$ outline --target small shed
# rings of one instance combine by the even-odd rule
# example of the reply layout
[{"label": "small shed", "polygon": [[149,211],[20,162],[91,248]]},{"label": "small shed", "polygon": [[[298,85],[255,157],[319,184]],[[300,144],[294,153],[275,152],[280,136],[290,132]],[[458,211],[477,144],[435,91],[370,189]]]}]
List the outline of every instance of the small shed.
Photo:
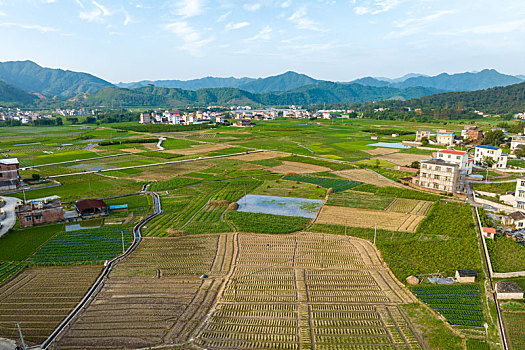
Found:
[{"label": "small shed", "polygon": [[519,300],[524,298],[524,290],[515,282],[507,282],[501,281],[496,283],[496,293],[497,299],[515,299]]},{"label": "small shed", "polygon": [[457,270],[455,275],[455,279],[460,283],[473,283],[476,281],[477,277],[477,272],[473,270]]},{"label": "small shed", "polygon": [[509,214],[509,216],[511,219],[512,224],[518,229],[523,228],[525,228],[525,214],[519,211]]},{"label": "small shed", "polygon": [[486,238],[490,239],[494,239],[494,235],[496,234],[496,230],[495,228],[483,227],[482,230],[483,236]]},{"label": "small shed", "polygon": [[77,211],[81,216],[102,215],[107,215],[109,212],[109,207],[103,200],[95,199],[84,200],[75,202],[74,206]]}]

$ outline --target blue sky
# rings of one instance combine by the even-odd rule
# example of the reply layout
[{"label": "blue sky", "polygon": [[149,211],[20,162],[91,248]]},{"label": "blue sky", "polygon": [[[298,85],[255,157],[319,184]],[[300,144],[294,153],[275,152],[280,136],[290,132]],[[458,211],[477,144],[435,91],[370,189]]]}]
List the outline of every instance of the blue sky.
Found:
[{"label": "blue sky", "polygon": [[493,68],[508,74],[525,74],[525,39],[525,0],[515,0],[244,0],[0,0],[0,61],[29,59],[46,66],[89,72],[113,82],[149,79],[188,79],[206,76],[267,76],[293,70],[321,79],[346,81],[365,76],[379,76],[396,77],[412,72],[434,75],[443,72],[453,73]]}]

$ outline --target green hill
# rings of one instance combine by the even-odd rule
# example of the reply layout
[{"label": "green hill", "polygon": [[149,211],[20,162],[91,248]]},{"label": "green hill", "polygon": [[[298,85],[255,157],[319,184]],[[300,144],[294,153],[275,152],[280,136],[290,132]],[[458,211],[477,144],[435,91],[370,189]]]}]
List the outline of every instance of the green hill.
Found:
[{"label": "green hill", "polygon": [[31,61],[18,61],[14,62],[0,62],[0,79],[11,85],[28,92],[36,92],[48,97],[58,96],[61,97],[71,97],[81,93],[90,93],[95,92],[103,88],[113,86],[112,84],[90,74],[57,69],[44,68]]},{"label": "green hill", "polygon": [[26,92],[8,84],[0,80],[0,104],[13,105],[24,105],[32,103],[39,98],[32,94]]},{"label": "green hill", "polygon": [[407,104],[414,107],[451,107],[461,105],[462,107],[476,109],[491,113],[525,112],[525,82],[519,84],[503,87],[497,87],[484,90],[469,92],[453,92],[443,93],[435,95],[422,97],[408,102]]}]

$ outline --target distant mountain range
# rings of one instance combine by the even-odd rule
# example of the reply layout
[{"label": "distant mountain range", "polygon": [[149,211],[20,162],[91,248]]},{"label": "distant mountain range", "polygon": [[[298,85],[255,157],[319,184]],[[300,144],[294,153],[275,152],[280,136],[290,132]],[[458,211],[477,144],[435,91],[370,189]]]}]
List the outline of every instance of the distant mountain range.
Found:
[{"label": "distant mountain range", "polygon": [[88,93],[95,92],[103,88],[112,86],[114,85],[90,74],[57,69],[44,68],[31,61],[18,61],[16,62],[10,62],[0,63],[0,80],[15,87],[26,91],[39,93],[47,97],[59,96],[60,97],[71,97],[81,93]]},{"label": "distant mountain range", "polygon": [[126,107],[139,106],[143,107],[164,106],[174,107],[193,106],[204,106],[212,104],[227,105],[249,104],[254,105],[289,105],[293,104],[306,105],[327,103],[331,104],[342,103],[350,103],[389,99],[410,99],[440,92],[439,90],[426,88],[417,88],[400,89],[385,87],[374,87],[357,84],[343,84],[328,82],[321,82],[291,90],[275,92],[253,93],[235,88],[220,88],[200,89],[195,91],[189,90],[156,87],[152,85],[133,89],[107,88],[90,95],[81,102],[85,105],[111,107]]},{"label": "distant mountain range", "polygon": [[32,61],[0,62],[0,103],[13,105],[42,104],[42,99],[47,99],[47,105],[54,103],[83,103],[95,106],[175,106],[215,104],[250,104],[273,105],[365,102],[389,99],[409,99],[449,91],[469,91],[516,84],[525,80],[525,76],[513,76],[501,74],[494,70],[485,70],[475,73],[448,74],[444,73],[433,77],[412,73],[396,79],[367,77],[348,82],[331,82],[315,79],[303,74],[291,72],[265,78],[223,78],[209,77],[185,81],[177,80],[140,81],[142,82],[113,84],[90,74],[42,67]]},{"label": "distant mountain range", "polygon": [[121,88],[132,88],[143,87],[149,85],[168,88],[176,88],[195,91],[200,89],[217,88],[235,88],[254,93],[258,93],[289,90],[312,84],[319,82],[319,80],[314,79],[306,75],[289,71],[283,74],[266,78],[236,78],[232,77],[228,78],[223,78],[209,77],[198,79],[184,81],[178,80],[143,81],[131,83],[120,83],[116,85]]}]

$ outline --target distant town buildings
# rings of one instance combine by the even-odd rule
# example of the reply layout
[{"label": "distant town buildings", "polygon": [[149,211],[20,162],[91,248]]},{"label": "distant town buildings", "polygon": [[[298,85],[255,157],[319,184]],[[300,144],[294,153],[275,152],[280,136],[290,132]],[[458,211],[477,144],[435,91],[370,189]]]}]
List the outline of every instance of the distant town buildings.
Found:
[{"label": "distant town buildings", "polygon": [[508,155],[499,148],[491,145],[478,145],[475,149],[474,162],[478,165],[483,165],[485,159],[492,159],[493,163],[492,168],[497,169],[504,169],[507,167],[507,163]]},{"label": "distant town buildings", "polygon": [[18,159],[14,158],[8,158],[6,159],[0,159],[0,191],[15,190],[20,184],[19,167],[19,163]]},{"label": "distant town buildings", "polygon": [[140,119],[139,123],[142,124],[149,124],[151,121],[151,117],[150,113],[141,113],[140,115]]}]

